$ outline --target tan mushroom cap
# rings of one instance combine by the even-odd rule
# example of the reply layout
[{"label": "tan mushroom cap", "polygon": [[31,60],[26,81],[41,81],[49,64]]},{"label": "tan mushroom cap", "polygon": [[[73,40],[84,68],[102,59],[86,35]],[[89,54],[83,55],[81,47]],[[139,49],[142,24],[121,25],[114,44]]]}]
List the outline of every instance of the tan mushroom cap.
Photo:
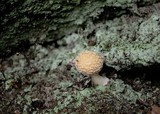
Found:
[{"label": "tan mushroom cap", "polygon": [[78,56],[74,59],[74,63],[77,70],[82,73],[86,75],[92,76],[90,75],[97,73],[102,69],[103,65],[103,63],[104,61],[102,56],[93,51],[89,51],[88,50],[84,51],[78,54]]}]

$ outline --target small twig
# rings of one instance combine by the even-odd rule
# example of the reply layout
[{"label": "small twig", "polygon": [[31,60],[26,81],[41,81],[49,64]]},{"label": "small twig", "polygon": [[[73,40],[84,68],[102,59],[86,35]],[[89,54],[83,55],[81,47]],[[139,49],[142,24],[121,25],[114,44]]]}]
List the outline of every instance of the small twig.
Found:
[{"label": "small twig", "polygon": [[3,76],[5,80],[6,78],[5,73],[2,71],[1,72]]}]

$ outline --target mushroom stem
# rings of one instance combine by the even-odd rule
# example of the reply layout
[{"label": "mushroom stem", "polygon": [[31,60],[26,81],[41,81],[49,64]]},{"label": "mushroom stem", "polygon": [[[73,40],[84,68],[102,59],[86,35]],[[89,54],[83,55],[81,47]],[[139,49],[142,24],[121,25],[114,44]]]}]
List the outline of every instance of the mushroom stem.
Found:
[{"label": "mushroom stem", "polygon": [[98,74],[93,74],[91,77],[92,86],[93,85],[103,85],[103,86],[108,84],[109,80],[107,77],[103,77]]}]

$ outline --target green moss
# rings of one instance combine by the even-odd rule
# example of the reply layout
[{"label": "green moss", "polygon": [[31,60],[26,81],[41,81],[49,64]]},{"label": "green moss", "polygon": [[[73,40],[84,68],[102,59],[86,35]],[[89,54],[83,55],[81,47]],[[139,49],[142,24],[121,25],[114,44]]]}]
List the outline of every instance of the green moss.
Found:
[{"label": "green moss", "polygon": [[[87,0],[83,1],[79,0],[71,0],[67,1],[61,0],[62,1],[57,0],[33,1],[29,0],[25,1],[16,0],[16,1],[9,0],[11,1],[0,2],[2,15],[1,20],[1,26],[2,32],[1,32],[0,53],[1,56],[9,54],[12,50],[11,49],[16,47],[17,46],[17,42],[19,42],[23,40],[28,40],[32,42],[30,43],[34,43],[39,41],[40,43],[57,40],[58,39],[77,30],[79,26],[83,26],[87,21],[91,19],[92,20],[97,19],[100,14],[101,16],[101,13],[105,12],[104,7],[110,7],[114,8],[118,7],[122,8],[121,10],[125,8],[129,8],[135,6],[136,3],[127,0],[119,1],[113,0],[93,1]],[[38,40],[31,40],[33,39],[37,39],[40,37],[41,33],[46,33],[48,34],[46,38],[36,41]],[[118,12],[113,12],[113,9],[112,12],[116,15],[120,15],[116,13]],[[9,42],[10,40],[12,43],[11,45]],[[153,1],[152,3],[153,3],[157,1]],[[7,48],[7,50],[4,49]],[[111,16],[113,15],[108,15]]]},{"label": "green moss", "polygon": [[[89,82],[89,78],[85,83],[81,82],[85,77],[77,72],[74,67],[67,68],[70,63],[80,51],[88,49],[96,51],[105,56],[105,64],[119,70],[124,68],[128,69],[133,65],[137,66],[140,65],[145,65],[147,66],[160,61],[159,42],[160,33],[159,22],[159,15],[153,10],[144,17],[140,17],[135,15],[127,15],[125,10],[115,13],[109,13],[109,15],[114,14],[120,17],[108,18],[111,16],[105,17],[101,21],[96,21],[105,11],[107,9],[120,7],[121,10],[129,7],[135,4],[130,1],[121,1],[115,0],[116,2],[109,0],[100,2],[90,1],[77,1],[73,0],[69,1],[42,1],[37,2],[28,0],[17,7],[20,12],[16,13],[17,10],[12,11],[7,14],[8,17],[4,17],[3,30],[8,32],[1,33],[3,37],[1,41],[4,45],[0,45],[2,46],[10,44],[9,47],[17,46],[22,39],[28,39],[33,45],[36,41],[36,45],[31,46],[28,51],[25,52],[30,63],[29,65],[24,53],[15,54],[3,61],[3,63],[5,70],[5,83],[2,83],[3,89],[8,91],[2,91],[4,94],[0,108],[0,112],[7,113],[13,112],[13,110],[19,110],[23,113],[65,113],[65,111],[68,113],[80,113],[105,113],[111,111],[117,113],[121,112],[128,113],[136,113],[136,107],[140,106],[135,102],[138,100],[146,101],[148,99],[154,100],[153,96],[154,93],[145,89],[141,89],[141,91],[134,91],[131,86],[119,79],[111,80],[111,84],[105,87],[97,86],[99,87],[86,87],[86,82]],[[32,105],[36,98],[45,101],[40,108]],[[57,40],[64,35],[62,39],[52,44],[45,47],[39,44],[44,42]],[[8,24],[7,19],[10,17],[14,16],[14,12],[19,21],[14,21]],[[89,40],[94,40],[97,42],[92,46],[88,45]],[[17,82],[18,78],[22,83],[16,83],[16,86],[11,85],[13,81]],[[3,47],[2,49],[10,52],[10,49]],[[44,20],[38,17],[44,16]],[[13,1],[8,2],[15,5]],[[83,29],[79,27],[84,24]],[[142,9],[142,12],[147,9]],[[8,107],[11,103],[12,106]],[[16,37],[18,40],[14,40]],[[1,73],[0,76],[4,76]],[[77,30],[76,33],[73,31]]]}]

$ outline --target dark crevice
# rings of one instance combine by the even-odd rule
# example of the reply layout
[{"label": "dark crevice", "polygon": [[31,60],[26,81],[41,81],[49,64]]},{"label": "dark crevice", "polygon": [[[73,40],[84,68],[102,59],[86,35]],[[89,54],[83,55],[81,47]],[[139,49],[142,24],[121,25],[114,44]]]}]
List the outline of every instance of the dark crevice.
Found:
[{"label": "dark crevice", "polygon": [[104,75],[108,77],[109,78],[113,78],[113,75],[111,74],[115,74],[117,72],[116,69],[113,68],[108,66],[105,64],[103,64],[103,67],[101,71],[100,70],[100,75]]},{"label": "dark crevice", "polygon": [[136,3],[138,7],[139,7],[147,6],[148,4],[148,6],[156,3],[159,3],[159,0],[152,0],[152,2],[148,2],[143,0],[138,0],[140,1],[136,1],[138,2]]},{"label": "dark crevice", "polygon": [[131,12],[127,9],[128,8],[124,9],[121,7],[107,7],[107,6],[103,8],[105,10],[97,17],[99,18],[93,19],[93,21],[94,23],[98,23],[103,21],[104,20],[112,20],[117,17],[119,17],[125,14],[131,14]]},{"label": "dark crevice", "polygon": [[19,53],[23,53],[27,51],[30,47],[30,46],[34,44],[31,44],[29,40],[21,40],[23,41],[19,41],[15,47],[11,46],[10,46],[5,50],[11,50],[7,53],[8,52],[4,53],[0,53],[0,59],[4,59],[13,55],[18,52]]},{"label": "dark crevice", "polygon": [[[160,63],[156,63],[154,64],[149,66],[145,66],[137,67],[133,66],[128,70],[123,70],[125,69],[118,71],[115,69],[111,67],[107,66],[104,64],[102,69],[100,73],[101,77],[103,75],[108,77],[109,78],[115,79],[117,78],[121,79],[126,83],[132,86],[132,87],[134,86],[138,87],[136,86],[142,86],[144,84],[149,82],[149,86],[155,86],[160,87]],[[139,85],[138,85],[134,82],[139,81],[140,81]],[[117,74],[118,76],[119,77],[114,77],[114,74]],[[133,89],[135,89],[134,87]]]},{"label": "dark crevice", "polygon": [[135,67],[131,68],[130,70],[120,71],[118,73],[121,77],[124,81],[125,80],[128,79],[133,80],[137,78],[140,78],[138,79],[145,81],[143,82],[150,81],[151,81],[152,85],[156,86],[160,86],[160,79],[159,81],[160,77],[160,71],[159,73],[160,69],[160,64],[156,63],[154,64],[149,66]]}]

